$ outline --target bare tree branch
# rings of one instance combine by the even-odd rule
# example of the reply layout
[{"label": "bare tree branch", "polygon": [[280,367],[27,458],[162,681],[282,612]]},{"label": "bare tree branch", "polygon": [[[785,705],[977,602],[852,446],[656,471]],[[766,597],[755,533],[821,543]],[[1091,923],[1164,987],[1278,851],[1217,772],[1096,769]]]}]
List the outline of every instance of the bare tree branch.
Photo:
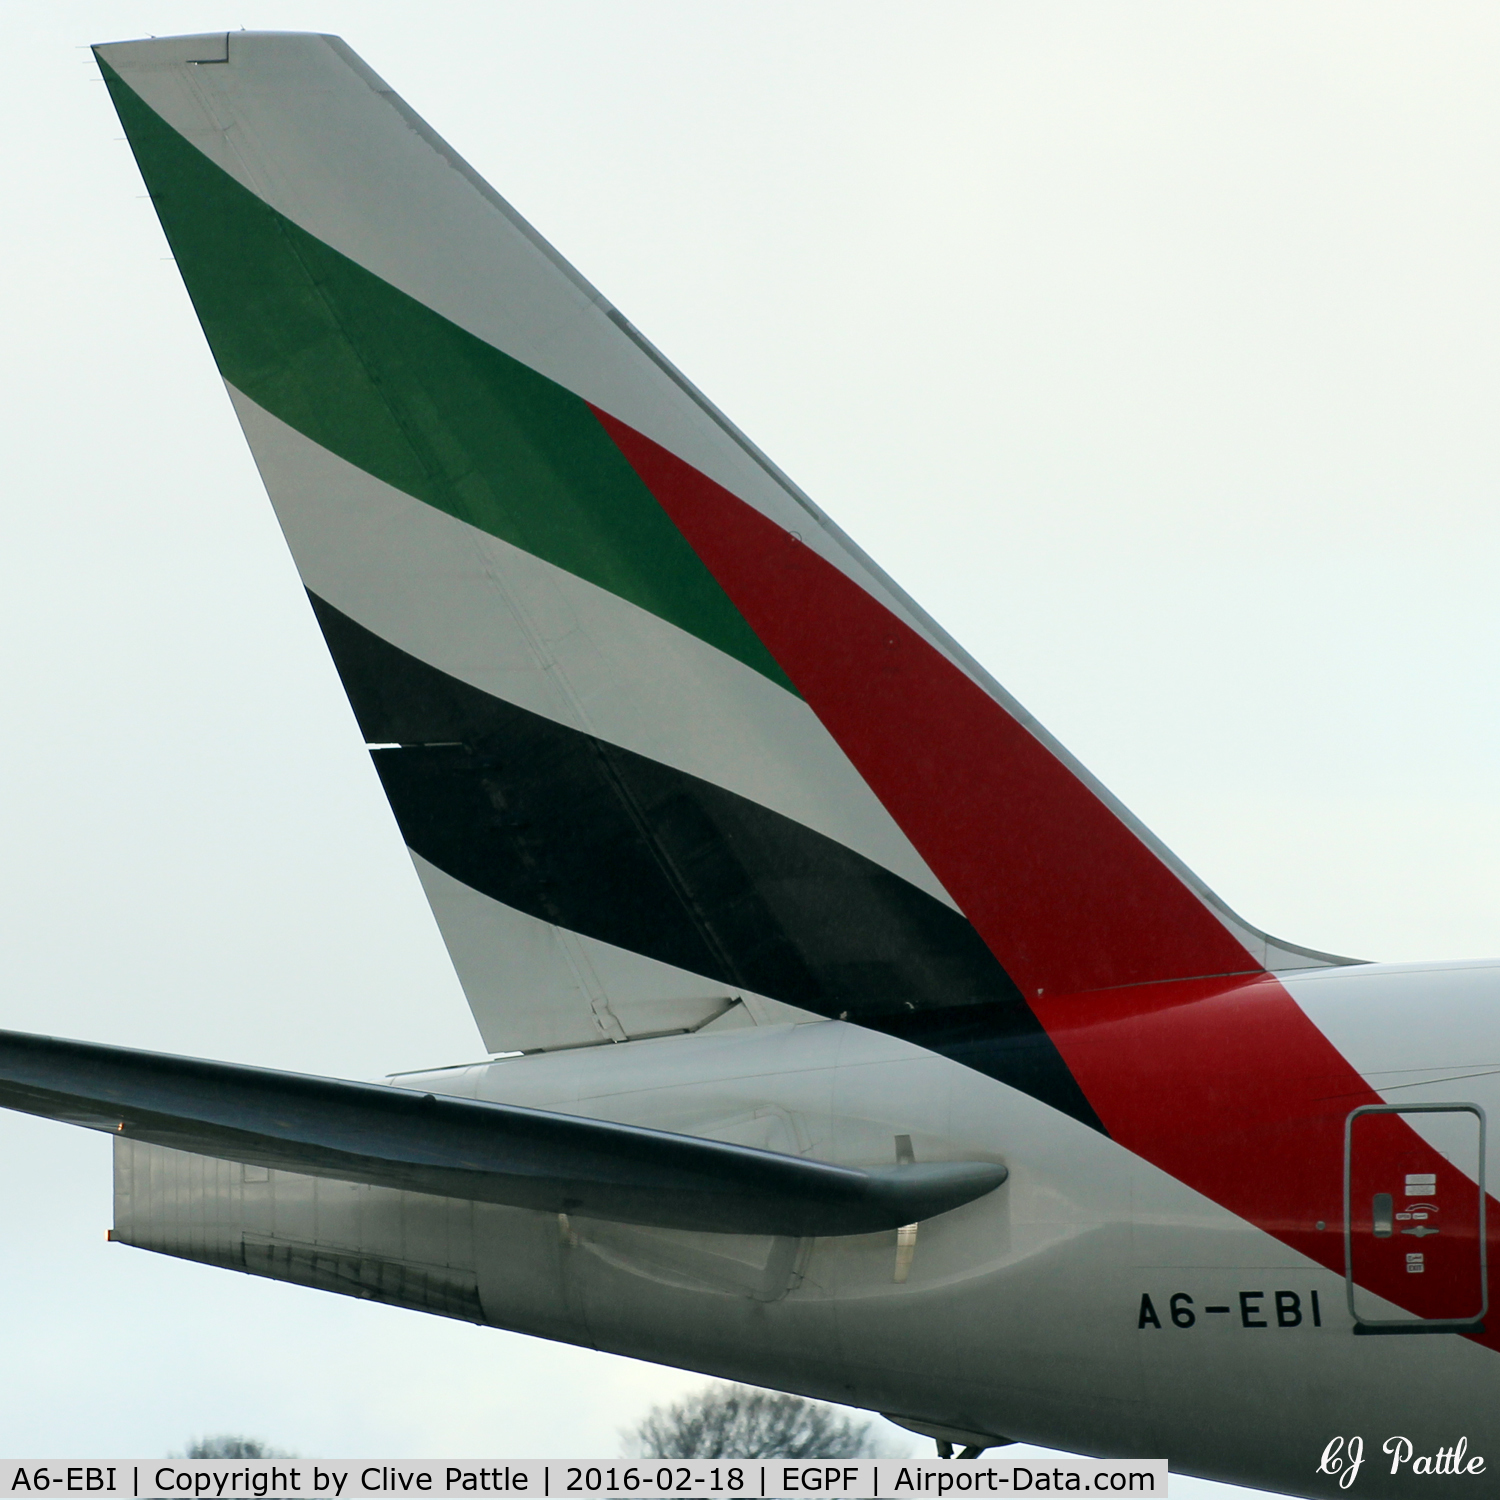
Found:
[{"label": "bare tree branch", "polygon": [[220,1459],[225,1460],[287,1458],[297,1456],[273,1447],[260,1440],[232,1434],[218,1434],[195,1439],[189,1444],[184,1454],[169,1456],[190,1459]]},{"label": "bare tree branch", "polygon": [[832,1408],[796,1396],[719,1383],[674,1404],[656,1407],[625,1437],[646,1458],[742,1458],[836,1459],[877,1456],[870,1422],[856,1420]]}]

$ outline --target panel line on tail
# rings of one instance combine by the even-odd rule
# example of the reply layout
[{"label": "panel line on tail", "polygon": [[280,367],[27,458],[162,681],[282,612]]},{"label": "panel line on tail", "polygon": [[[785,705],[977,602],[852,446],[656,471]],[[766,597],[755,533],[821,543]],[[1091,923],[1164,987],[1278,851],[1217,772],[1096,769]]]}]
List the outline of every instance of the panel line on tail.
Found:
[{"label": "panel line on tail", "polygon": [[699,974],[825,1014],[937,1007],[1014,998],[1016,989],[962,914],[838,842],[746,798],[477,690],[424,664],[310,595],[364,735],[371,741],[402,746],[371,753],[407,844],[431,864],[509,906]]}]

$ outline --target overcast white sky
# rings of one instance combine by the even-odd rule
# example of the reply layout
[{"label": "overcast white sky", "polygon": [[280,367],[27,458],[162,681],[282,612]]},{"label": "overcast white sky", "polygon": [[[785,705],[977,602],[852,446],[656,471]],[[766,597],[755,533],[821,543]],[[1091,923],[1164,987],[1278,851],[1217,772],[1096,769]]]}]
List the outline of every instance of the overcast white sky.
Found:
[{"label": "overcast white sky", "polygon": [[[1247,919],[1291,940],[1371,958],[1459,957],[1500,953],[1500,709],[1497,704],[1500,435],[1500,13],[1492,5],[1340,3],[646,3],[28,3],[0,0],[9,82],[2,93],[4,545],[0,550],[0,1025],[357,1077],[480,1056],[480,1045],[85,44],[237,26],[338,31]],[[311,1455],[611,1454],[619,1427],[695,1378],[109,1247],[108,1143],[84,1131],[0,1116],[0,1276],[8,1290],[0,1378],[0,1454],[160,1453],[203,1431],[247,1430]]]}]

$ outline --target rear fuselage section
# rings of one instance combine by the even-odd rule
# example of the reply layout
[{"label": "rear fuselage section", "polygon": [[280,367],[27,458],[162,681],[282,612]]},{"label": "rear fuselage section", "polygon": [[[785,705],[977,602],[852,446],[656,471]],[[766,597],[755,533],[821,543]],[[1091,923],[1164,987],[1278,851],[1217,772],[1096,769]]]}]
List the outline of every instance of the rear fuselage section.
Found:
[{"label": "rear fuselage section", "polygon": [[[1059,1044],[1070,1060],[1107,1051],[1118,1074],[1096,1130],[1002,1082],[905,1041],[841,1022],[734,1026],[732,1017],[696,1034],[513,1058],[397,1078],[400,1085],[640,1124],[852,1165],[975,1159],[1003,1162],[1010,1178],[994,1193],[907,1232],[806,1240],[657,1230],[295,1177],[119,1141],[116,1238],[154,1249],[994,1436],[1104,1454],[1166,1456],[1180,1469],[1315,1494],[1337,1486],[1317,1465],[1330,1439],[1361,1435],[1369,1453],[1361,1491],[1402,1493],[1414,1480],[1384,1473],[1381,1443],[1404,1435],[1420,1456],[1467,1437],[1471,1456],[1500,1436],[1500,1365],[1486,1333],[1355,1331],[1356,1323],[1430,1327],[1471,1322],[1481,1243],[1469,1223],[1478,1192],[1477,1121],[1497,1103],[1500,965],[1364,966],[1133,999],[1131,1014],[1110,1011]],[[1277,1075],[1248,1081],[1242,1065],[1269,1029],[1288,1034],[1287,1005],[1361,1085],[1352,1093],[1317,1059],[1289,1055]],[[1183,1179],[1204,1162],[1248,1163],[1227,1202]],[[1347,1174],[1393,1198],[1385,1235],[1360,1201],[1343,1202]],[[1215,1059],[1171,1044],[1204,1029],[1245,1043]]]}]

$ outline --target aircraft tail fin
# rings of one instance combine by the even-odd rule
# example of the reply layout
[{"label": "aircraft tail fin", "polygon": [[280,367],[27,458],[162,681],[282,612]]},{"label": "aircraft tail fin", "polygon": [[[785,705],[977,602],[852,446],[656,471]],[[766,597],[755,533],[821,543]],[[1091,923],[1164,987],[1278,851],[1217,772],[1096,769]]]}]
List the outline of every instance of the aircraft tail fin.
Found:
[{"label": "aircraft tail fin", "polygon": [[279,33],[218,34],[97,47],[95,52],[475,1014],[492,1049],[565,1046],[695,1028],[742,1004],[760,1014],[839,1016],[941,1047],[1095,1123],[1029,1005],[1038,996],[1339,961],[1271,940],[1227,911],[337,38]]}]

